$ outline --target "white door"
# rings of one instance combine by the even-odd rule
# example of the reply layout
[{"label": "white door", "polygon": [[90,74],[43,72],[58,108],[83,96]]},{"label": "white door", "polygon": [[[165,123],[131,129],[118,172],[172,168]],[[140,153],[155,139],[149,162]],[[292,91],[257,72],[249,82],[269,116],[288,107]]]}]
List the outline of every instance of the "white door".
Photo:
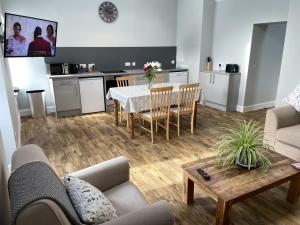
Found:
[{"label": "white door", "polygon": [[174,73],[169,73],[169,82],[174,83],[181,83],[186,84],[187,82],[188,76],[188,72],[172,72]]},{"label": "white door", "polygon": [[210,97],[209,101],[223,106],[227,105],[227,99],[229,83],[229,75],[227,74],[212,74],[212,83],[211,88]]},{"label": "white door", "polygon": [[211,99],[211,88],[212,78],[212,74],[207,72],[203,72],[199,74],[201,75],[200,76],[199,80],[200,86],[202,89],[202,97],[201,102],[210,101]]},{"label": "white door", "polygon": [[104,94],[103,79],[102,77],[99,77],[95,78],[87,78],[81,79],[79,80],[80,88],[81,99],[82,111],[83,114],[96,112],[105,111],[105,103]]}]

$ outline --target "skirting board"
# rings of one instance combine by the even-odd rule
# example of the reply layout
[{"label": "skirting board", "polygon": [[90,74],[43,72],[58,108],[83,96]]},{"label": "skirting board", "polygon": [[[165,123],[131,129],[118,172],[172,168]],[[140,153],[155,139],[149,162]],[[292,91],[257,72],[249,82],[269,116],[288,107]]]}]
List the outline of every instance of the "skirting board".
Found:
[{"label": "skirting board", "polygon": [[254,111],[267,108],[271,108],[274,107],[276,102],[274,101],[270,102],[268,102],[252,105],[248,106],[244,106],[238,105],[237,107],[237,111],[240,112],[244,113],[247,112]]},{"label": "skirting board", "polygon": [[[30,116],[31,114],[31,113],[30,109],[23,109],[19,110],[19,112],[21,117],[26,116]],[[55,112],[55,107],[53,106],[47,106],[47,112],[48,114],[51,113]]]}]

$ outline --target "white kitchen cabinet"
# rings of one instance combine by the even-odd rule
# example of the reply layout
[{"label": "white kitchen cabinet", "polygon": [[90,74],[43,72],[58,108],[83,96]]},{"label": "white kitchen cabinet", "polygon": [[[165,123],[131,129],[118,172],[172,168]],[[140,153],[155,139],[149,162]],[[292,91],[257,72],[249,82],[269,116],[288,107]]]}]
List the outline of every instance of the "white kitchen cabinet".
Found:
[{"label": "white kitchen cabinet", "polygon": [[235,74],[231,74],[223,72],[217,71],[212,72],[201,72],[200,75],[199,81],[202,88],[202,100],[205,105],[225,111],[236,111],[236,107],[237,105],[239,88],[240,80],[240,73]]},{"label": "white kitchen cabinet", "polygon": [[58,79],[53,80],[53,91],[56,109],[56,115],[59,117],[69,116],[80,115],[81,113],[80,91],[79,88],[78,78],[70,78],[68,79]]},{"label": "white kitchen cabinet", "polygon": [[188,81],[188,71],[184,71],[180,72],[170,72],[169,75],[169,82],[174,83],[187,83]]},{"label": "white kitchen cabinet", "polygon": [[104,85],[103,77],[97,77],[93,78],[83,78],[79,79],[80,91],[81,98],[82,114],[98,112],[105,111],[105,106],[104,87],[103,83]]}]

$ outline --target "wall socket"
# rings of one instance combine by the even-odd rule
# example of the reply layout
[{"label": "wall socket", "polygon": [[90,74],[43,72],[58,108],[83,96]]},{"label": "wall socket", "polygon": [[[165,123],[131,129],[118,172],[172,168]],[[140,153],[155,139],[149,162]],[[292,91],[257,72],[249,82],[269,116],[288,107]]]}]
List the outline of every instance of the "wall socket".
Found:
[{"label": "wall socket", "polygon": [[220,69],[222,70],[220,71],[225,71],[226,67],[226,63],[222,62],[221,62],[217,64],[217,68]]},{"label": "wall socket", "polygon": [[131,63],[129,62],[125,62],[125,67],[130,67],[131,65]]},{"label": "wall socket", "polygon": [[132,64],[132,66],[136,66],[136,62],[132,62],[131,66]]}]

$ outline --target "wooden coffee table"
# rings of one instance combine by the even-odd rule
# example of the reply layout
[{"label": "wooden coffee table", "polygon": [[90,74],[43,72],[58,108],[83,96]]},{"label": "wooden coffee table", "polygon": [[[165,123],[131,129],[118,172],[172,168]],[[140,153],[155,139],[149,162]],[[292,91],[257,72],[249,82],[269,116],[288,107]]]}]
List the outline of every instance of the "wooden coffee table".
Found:
[{"label": "wooden coffee table", "polygon": [[[269,157],[272,163],[271,169],[265,171],[257,169],[249,171],[246,169],[235,167],[229,167],[219,168],[215,166],[216,158],[214,157],[208,158],[183,165],[183,179],[184,183],[183,194],[183,200],[188,204],[192,204],[194,197],[194,183],[200,187],[217,202],[216,225],[228,225],[230,220],[229,215],[232,205],[240,201],[277,186],[290,181],[289,190],[287,196],[287,200],[293,203],[297,201],[300,193],[300,171],[293,168],[290,164],[294,163],[295,161],[274,152]],[[197,171],[198,168],[201,168],[211,176],[210,180],[206,181]]]}]

